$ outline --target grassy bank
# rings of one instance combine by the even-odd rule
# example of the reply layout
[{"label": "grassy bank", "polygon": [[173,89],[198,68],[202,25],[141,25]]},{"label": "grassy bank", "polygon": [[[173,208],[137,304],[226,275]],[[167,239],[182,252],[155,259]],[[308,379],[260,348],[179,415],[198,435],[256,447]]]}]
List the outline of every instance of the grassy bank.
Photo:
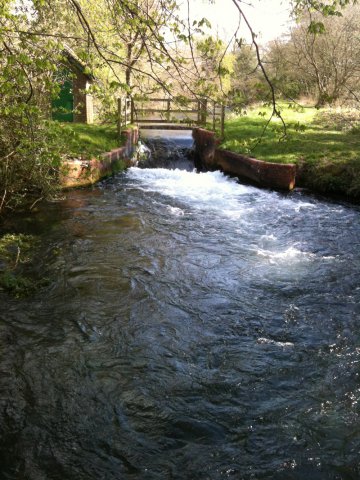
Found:
[{"label": "grassy bank", "polygon": [[280,120],[275,117],[263,134],[263,130],[268,120],[270,112],[269,108],[255,108],[248,111],[247,115],[230,117],[227,121],[225,127],[225,138],[220,147],[226,149],[251,156],[266,161],[280,163],[295,163],[299,166],[297,185],[307,187],[322,193],[344,195],[360,200],[360,112],[342,109],[329,109],[317,110],[313,108],[304,108],[282,105],[281,112],[287,125],[287,138],[281,138],[283,133]]},{"label": "grassy bank", "polygon": [[100,156],[102,153],[107,152],[122,145],[123,140],[118,138],[117,133],[116,125],[91,125],[76,123],[58,123],[54,122],[54,127],[61,131],[64,155],[68,157],[89,159]]}]

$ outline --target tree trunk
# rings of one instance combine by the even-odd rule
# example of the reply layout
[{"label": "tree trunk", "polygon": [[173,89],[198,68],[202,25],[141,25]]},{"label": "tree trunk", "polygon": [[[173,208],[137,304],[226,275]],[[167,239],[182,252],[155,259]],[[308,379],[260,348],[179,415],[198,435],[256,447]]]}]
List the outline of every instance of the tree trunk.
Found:
[{"label": "tree trunk", "polygon": [[131,83],[132,63],[132,57],[133,45],[132,43],[128,43],[127,46],[127,65],[125,75],[125,82],[129,89],[129,93],[130,91],[131,87]]}]

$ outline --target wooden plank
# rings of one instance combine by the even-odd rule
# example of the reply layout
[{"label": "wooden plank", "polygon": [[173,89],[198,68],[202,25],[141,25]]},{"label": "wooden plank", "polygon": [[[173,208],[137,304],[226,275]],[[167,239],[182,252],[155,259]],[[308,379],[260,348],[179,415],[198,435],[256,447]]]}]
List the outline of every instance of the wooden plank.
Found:
[{"label": "wooden plank", "polygon": [[[136,109],[136,112],[145,113],[143,112],[161,113],[168,114],[168,110],[154,109],[148,108],[150,109]],[[197,110],[177,110],[171,109],[170,112],[173,113],[196,113],[199,111]]]},{"label": "wooden plank", "polygon": [[146,119],[139,119],[138,118],[137,123],[164,123],[162,124],[170,123],[174,124],[175,123],[183,124],[186,123],[193,124],[197,124],[199,123],[195,120],[187,122],[184,120],[180,120],[176,122],[177,121],[167,122],[166,120],[162,119],[153,119],[150,118]]},{"label": "wooden plank", "polygon": [[[179,103],[177,104],[182,103],[175,100],[166,98],[167,99],[158,98],[156,99],[150,99],[137,102],[140,103],[156,102],[161,101],[166,102],[170,100],[170,102],[175,103]],[[185,100],[187,101],[183,103],[199,102],[197,101],[199,100],[194,99],[188,99],[190,100]]]}]

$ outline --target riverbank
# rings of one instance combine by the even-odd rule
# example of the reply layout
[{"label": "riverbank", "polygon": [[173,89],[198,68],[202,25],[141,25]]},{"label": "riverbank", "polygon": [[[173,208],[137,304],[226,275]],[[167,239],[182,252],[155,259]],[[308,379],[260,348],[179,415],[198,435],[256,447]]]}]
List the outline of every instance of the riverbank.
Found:
[{"label": "riverbank", "polygon": [[105,152],[115,149],[122,145],[124,141],[123,139],[118,137],[116,125],[108,124],[101,125],[97,124],[69,123],[62,123],[56,122],[56,127],[60,130],[62,135],[65,140],[63,147],[64,149],[64,156],[69,157],[79,157],[90,158],[98,156]]},{"label": "riverbank", "polygon": [[[119,140],[116,130],[108,126],[76,124],[59,124],[54,126],[62,135],[58,135],[64,145],[61,157],[60,173],[56,188],[61,189],[88,186],[105,177],[125,169],[131,162],[135,146],[138,141],[138,128],[130,128],[123,133]],[[17,228],[5,228],[4,232],[0,237],[0,291],[5,291],[17,297],[29,295],[46,282],[42,274],[34,275],[33,271],[33,258],[38,242],[37,236],[26,233],[19,233]],[[22,209],[17,211],[19,215],[23,214],[27,211],[33,211],[39,203],[30,196],[28,203],[24,204]]]},{"label": "riverbank", "polygon": [[112,142],[106,144],[100,154],[94,155],[84,149],[84,153],[75,157],[64,157],[61,168],[59,181],[62,188],[71,188],[91,185],[103,178],[123,170],[132,164],[131,160],[137,143],[139,138],[139,133],[138,128],[129,128],[123,132],[121,138],[117,140],[117,144],[120,145],[110,149],[109,147],[113,146]]},{"label": "riverbank", "polygon": [[229,117],[225,125],[225,136],[219,148],[253,157],[262,161],[284,164],[293,163],[297,165],[296,185],[320,193],[328,195],[341,195],[353,201],[360,201],[360,160],[359,156],[360,148],[360,112],[348,109],[326,109],[304,108],[297,106],[283,105],[281,112],[287,125],[287,137],[282,139],[283,132],[280,120],[276,118],[271,121],[268,128],[264,131],[270,112],[269,108],[255,108],[248,111],[246,115]]}]

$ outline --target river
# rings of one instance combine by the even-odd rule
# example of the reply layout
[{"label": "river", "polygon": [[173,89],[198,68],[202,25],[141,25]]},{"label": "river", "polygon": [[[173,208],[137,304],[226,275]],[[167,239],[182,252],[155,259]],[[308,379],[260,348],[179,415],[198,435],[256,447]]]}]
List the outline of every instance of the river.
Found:
[{"label": "river", "polygon": [[91,188],[69,192],[64,199],[43,206],[36,215],[17,218],[16,230],[37,235],[40,241],[33,270],[47,277],[47,284],[29,298],[18,299],[0,294],[0,480],[47,480],[208,479],[343,480],[360,478],[360,208],[296,192],[284,194],[240,184],[218,172],[195,173],[189,161],[174,150],[172,168],[132,168]]}]

